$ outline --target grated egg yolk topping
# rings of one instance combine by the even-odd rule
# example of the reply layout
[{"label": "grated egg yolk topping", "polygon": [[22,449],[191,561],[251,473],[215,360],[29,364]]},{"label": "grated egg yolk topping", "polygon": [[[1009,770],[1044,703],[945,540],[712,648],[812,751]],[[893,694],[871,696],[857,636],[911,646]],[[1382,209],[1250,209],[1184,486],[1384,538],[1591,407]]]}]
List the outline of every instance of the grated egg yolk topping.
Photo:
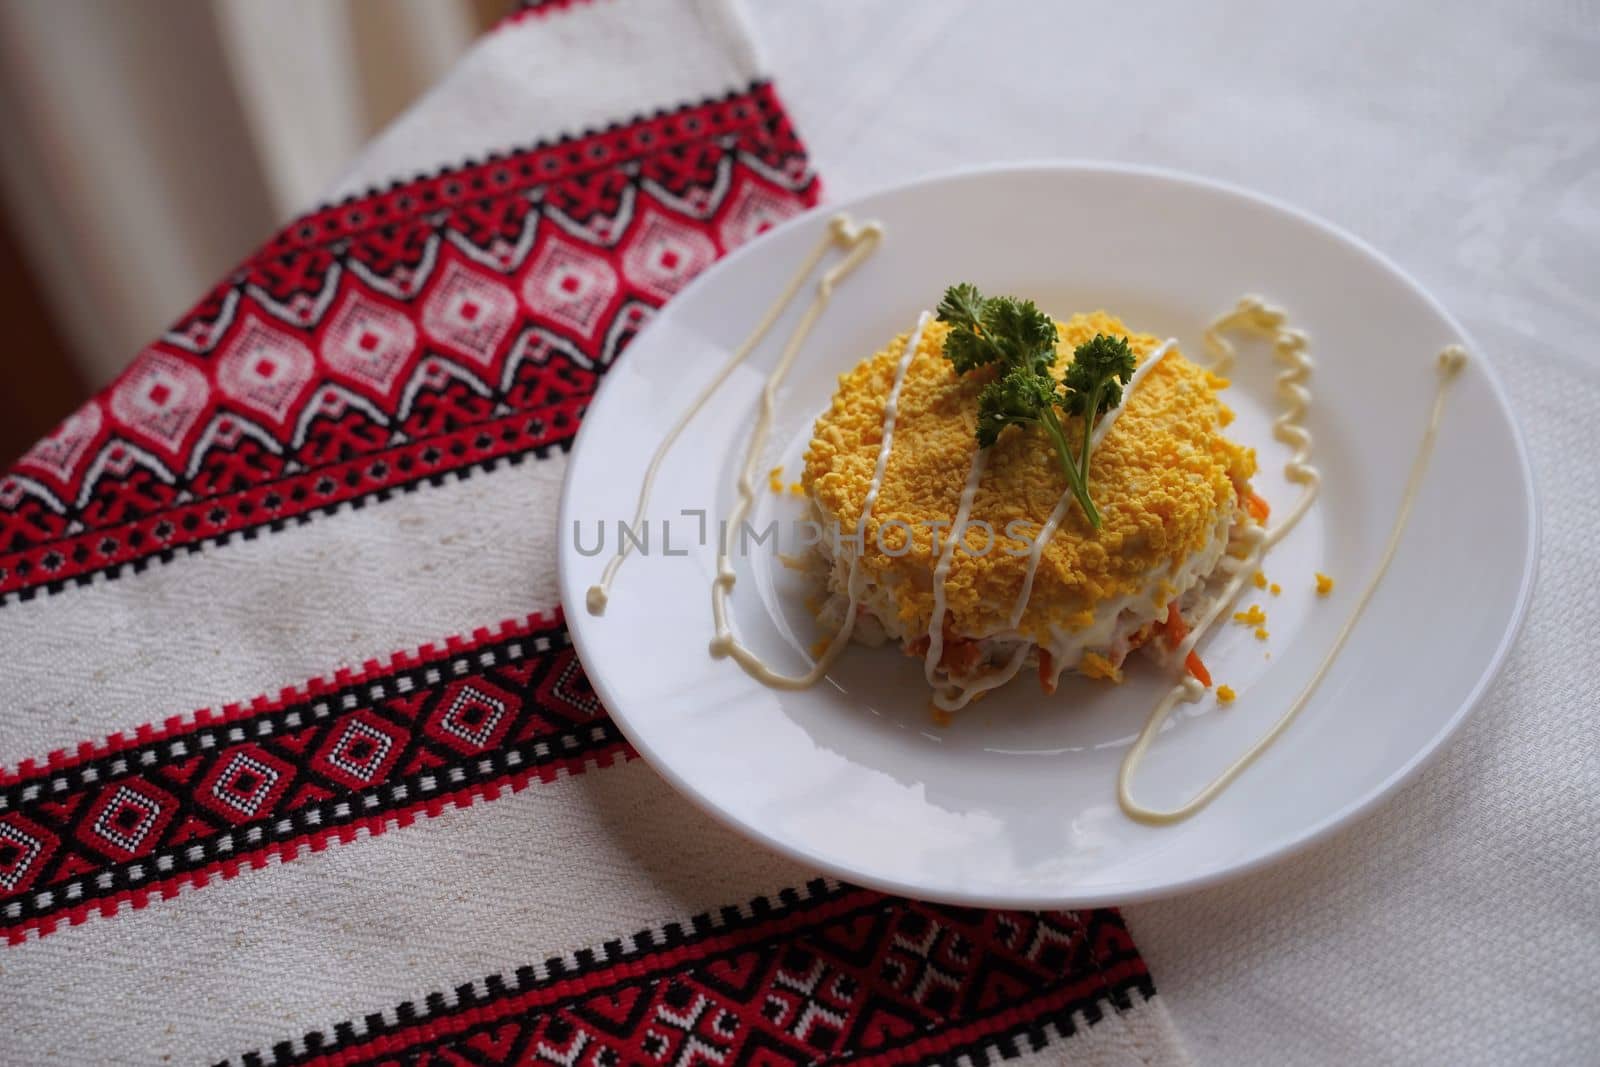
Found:
[{"label": "grated egg yolk topping", "polygon": [[[1096,532],[1074,506],[1044,549],[1019,632],[1035,640],[1089,626],[1101,604],[1139,592],[1209,543],[1220,516],[1236,505],[1238,490],[1256,470],[1255,452],[1221,436],[1226,417],[1216,394],[1227,382],[1187,360],[1174,348],[1127,398],[1122,415],[1092,454],[1089,485],[1104,523]],[[932,613],[936,531],[942,548],[974,455],[978,395],[996,372],[990,367],[958,377],[941,352],[949,325],[929,321],[902,383],[893,443],[859,558],[867,580],[891,591],[905,626],[925,630]],[[1012,428],[1003,432],[991,451],[973,506],[964,545],[954,553],[945,588],[949,627],[958,634],[983,635],[1004,631],[1025,577],[1029,547],[1067,487],[1056,456],[1040,431]],[[802,477],[825,525],[834,523],[848,535],[857,527],[881,442],[885,404],[908,333],[842,376],[831,406],[816,422]],[[1060,322],[1053,376],[1059,380],[1076,346],[1101,333],[1125,336],[1141,361],[1162,344],[1156,336],[1129,332],[1117,318],[1097,311]],[[910,527],[909,542],[898,527],[882,537],[893,556],[877,544],[879,530],[890,523]],[[1063,423],[1070,441],[1082,439],[1082,421],[1068,417]]]},{"label": "grated egg yolk topping", "polygon": [[1103,655],[1091,651],[1084,654],[1082,660],[1078,666],[1078,671],[1091,678],[1103,679],[1119,683],[1123,680],[1122,670]]},{"label": "grated egg yolk topping", "polygon": [[1234,621],[1251,626],[1258,627],[1266,622],[1266,616],[1259,605],[1251,605],[1248,610],[1234,613],[1233,617]]}]

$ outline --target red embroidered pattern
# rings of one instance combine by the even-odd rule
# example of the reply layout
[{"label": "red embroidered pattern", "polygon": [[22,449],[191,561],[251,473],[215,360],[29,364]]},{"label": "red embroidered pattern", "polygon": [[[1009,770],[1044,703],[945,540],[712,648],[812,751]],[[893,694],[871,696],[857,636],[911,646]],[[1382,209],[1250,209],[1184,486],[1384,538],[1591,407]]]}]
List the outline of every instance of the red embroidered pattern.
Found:
[{"label": "red embroidered pattern", "polygon": [[1029,913],[940,907],[816,881],[800,890],[618,941],[477,982],[335,1028],[332,1037],[319,1032],[240,1058],[245,1067],[298,1065],[579,1063],[599,1067],[640,1064],[950,1063],[963,1056],[976,1064],[1037,1049],[1103,1017],[1105,1006],[1127,1011],[1136,994],[1153,996],[1153,986],[1120,918],[1114,911]]},{"label": "red embroidered pattern", "polygon": [[559,621],[536,618],[457,641],[283,693],[280,697],[147,727],[0,774],[0,933],[13,943],[98,914],[107,915],[252,867],[369,833],[529,784],[632,756],[619,732],[598,705]]},{"label": "red embroidered pattern", "polygon": [[[367,193],[313,212],[286,229],[147,349],[120,378],[0,477],[0,600],[32,597],[336,510],[569,445],[599,378],[657,307],[720,255],[817,200],[818,184],[770,88],[751,90]],[[578,1064],[976,1063],[1040,1047],[1154,990],[1117,914],[992,912],[931,906],[821,882],[495,976],[239,1058],[244,1065],[307,1063]],[[587,684],[559,620],[534,618],[242,705],[180,717],[0,772],[0,931],[10,944],[312,850],[633,755]]]},{"label": "red embroidered pattern", "polygon": [[539,18],[563,12],[594,1],[592,0],[516,0],[512,10],[500,20],[499,27],[517,22],[527,18]]},{"label": "red embroidered pattern", "polygon": [[286,229],[143,353],[116,382],[34,447],[0,481],[0,603],[155,561],[362,501],[569,444],[600,376],[661,303],[722,254],[815,202],[818,190],[803,151],[769,87],[760,83],[748,91],[397,185],[313,212]]}]

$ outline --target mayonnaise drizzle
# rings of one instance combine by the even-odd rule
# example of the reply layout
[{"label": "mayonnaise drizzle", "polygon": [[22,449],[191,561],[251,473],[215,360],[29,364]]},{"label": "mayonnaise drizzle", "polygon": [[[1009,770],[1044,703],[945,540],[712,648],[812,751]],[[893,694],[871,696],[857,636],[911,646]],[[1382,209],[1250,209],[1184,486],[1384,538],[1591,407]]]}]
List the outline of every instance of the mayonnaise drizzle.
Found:
[{"label": "mayonnaise drizzle", "polygon": [[[1070,488],[1063,492],[1030,549],[1024,580],[1007,624],[1014,630],[1019,626],[1029,604],[1038,569],[1045,548],[1075,502],[1075,497]],[[1135,370],[1124,389],[1121,401],[1103,417],[1091,436],[1091,452],[1098,447],[1127,404],[1133,393],[1146,377],[1177,344],[1176,338],[1168,338]]]},{"label": "mayonnaise drizzle", "polygon": [[[774,688],[804,689],[818,682],[848,643],[855,625],[859,595],[859,556],[853,561],[845,583],[849,602],[842,623],[810,670],[800,675],[783,675],[771,669],[756,653],[737,640],[732,632],[727,601],[736,580],[727,537],[719,544],[716,575],[712,583],[712,606],[716,633],[709,648],[713,656],[731,656],[749,675]],[[874,223],[855,231],[861,236],[848,239],[853,246],[849,254],[820,278],[815,296],[769,376],[763,391],[761,409],[737,486],[739,500],[726,521],[727,529],[738,529],[755,498],[756,473],[775,412],[777,390],[839,282],[875,248],[880,230]],[[932,316],[922,313],[897,364],[894,381],[886,401],[882,439],[858,526],[858,535],[865,537],[872,504],[878,495],[892,442],[900,391],[908,368],[916,355],[925,325]],[[842,215],[833,219],[833,231],[854,230]]]},{"label": "mayonnaise drizzle", "polygon": [[[658,445],[646,470],[637,499],[632,528],[641,528],[659,469],[666,455],[683,431],[737,367],[743,363],[768,334],[786,309],[791,305],[814,270],[831,249],[849,249],[852,255],[834,268],[832,279],[825,277],[822,282],[829,287],[875,248],[882,233],[876,222],[859,227],[845,215],[840,214],[831,219],[824,235],[752,332],[702,389]],[[629,554],[632,544],[619,536],[619,546],[602,572],[601,580],[586,591],[586,608],[592,615],[601,615],[605,610],[616,574]],[[819,300],[825,304],[827,295],[819,294]]]},{"label": "mayonnaise drizzle", "polygon": [[[1447,387],[1466,363],[1466,353],[1453,344],[1438,355],[1439,380],[1427,426],[1414,460],[1396,517],[1380,561],[1326,655],[1294,700],[1267,731],[1211,781],[1180,806],[1165,810],[1148,808],[1133,799],[1131,776],[1179,700],[1196,700],[1205,690],[1193,677],[1185,677],[1160,700],[1122,763],[1117,782],[1118,803],[1132,819],[1156,825],[1180,822],[1208,804],[1286,731],[1308,702],[1348,640],[1396,554],[1431,455],[1442,418]],[[1245,528],[1253,544],[1245,559],[1236,562],[1227,586],[1174,654],[1179,663],[1232,601],[1266,549],[1281,539],[1305,511],[1318,486],[1316,471],[1307,462],[1311,437],[1297,424],[1310,399],[1302,383],[1310,365],[1304,333],[1283,328],[1284,315],[1248,297],[1233,314],[1219,321],[1207,335],[1208,346],[1219,355],[1219,367],[1226,368],[1233,351],[1220,337],[1220,330],[1237,327],[1271,331],[1277,356],[1291,367],[1280,379],[1280,391],[1290,405],[1274,426],[1279,438],[1297,446],[1285,473],[1305,487],[1300,501],[1287,518],[1268,533],[1253,526]]]},{"label": "mayonnaise drizzle", "polygon": [[[988,672],[970,684],[941,685],[937,679],[938,664],[943,654],[943,619],[946,609],[945,588],[957,538],[970,515],[970,510],[986,461],[986,450],[980,450],[974,457],[952,529],[952,538],[946,545],[933,577],[934,607],[928,633],[929,643],[924,665],[926,679],[934,689],[934,704],[943,710],[952,711],[964,707],[980,694],[1007,684],[1019,671],[1029,650],[1027,642],[1021,644],[998,671]],[[1029,603],[1044,549],[1073,505],[1075,498],[1069,489],[1064,491],[1031,547],[1023,584],[1008,620],[1009,628],[1017,629]],[[1091,435],[1091,452],[1102,442],[1142,381],[1177,344],[1176,338],[1168,338],[1137,367],[1124,388],[1121,402],[1103,416]]]},{"label": "mayonnaise drizzle", "polygon": [[863,509],[858,525],[858,536],[865,538],[867,522],[880,491],[892,445],[898,414],[898,400],[908,368],[918,352],[926,325],[932,318],[932,314],[925,309],[920,315],[898,361],[891,389],[885,403],[880,446],[875,462],[874,472],[864,498]]},{"label": "mayonnaise drizzle", "polygon": [[980,694],[1005,685],[1019,672],[1030,650],[1030,645],[1024,642],[1019,644],[1007,661],[1000,670],[990,672],[970,684],[936,689],[934,696],[935,705],[946,712],[962,709]]},{"label": "mayonnaise drizzle", "polygon": [[[947,605],[945,587],[957,545],[963,541],[963,533],[987,463],[989,448],[980,447],[974,453],[966,480],[950,530],[950,535],[943,547],[932,578],[934,600],[928,631],[929,642],[924,661],[925,678],[930,686],[935,688],[935,702],[941,707],[946,707],[937,674],[943,654],[943,623]],[[955,707],[963,706],[971,697],[961,700]]]},{"label": "mayonnaise drizzle", "polygon": [[1204,334],[1205,344],[1216,360],[1210,369],[1219,375],[1229,371],[1237,355],[1223,333],[1236,330],[1252,333],[1273,343],[1275,357],[1288,368],[1277,377],[1277,390],[1285,407],[1272,424],[1275,438],[1295,450],[1283,469],[1287,479],[1306,488],[1294,505],[1268,534],[1263,551],[1278,543],[1299,520],[1312,503],[1320,482],[1320,472],[1308,462],[1314,439],[1302,422],[1312,397],[1305,383],[1314,365],[1308,351],[1308,339],[1304,332],[1287,326],[1286,312],[1266,305],[1259,297],[1245,296],[1232,312],[1217,319]]},{"label": "mayonnaise drizzle", "polygon": [[1138,366],[1124,388],[1120,402],[1102,417],[1092,432],[1090,445],[1091,451],[1098,448],[1127,405],[1128,400],[1145,378],[1177,344],[1176,338],[1168,338],[1143,362]]},{"label": "mayonnaise drizzle", "polygon": [[[1177,648],[1172,658],[1181,664],[1235,598],[1268,549],[1279,542],[1303,516],[1319,491],[1320,473],[1309,461],[1313,437],[1301,422],[1312,399],[1305,382],[1313,366],[1305,333],[1287,327],[1285,313],[1247,296],[1205,332],[1205,344],[1215,359],[1211,370],[1225,374],[1236,358],[1224,332],[1241,329],[1272,340],[1275,357],[1286,366],[1276,383],[1285,408],[1273,422],[1274,437],[1295,449],[1285,465],[1285,476],[1303,487],[1299,500],[1271,530],[1248,524],[1236,535],[1250,546],[1243,558],[1227,558],[1219,565],[1230,578]],[[1168,811],[1145,807],[1132,798],[1132,775],[1179,700],[1195,701],[1206,688],[1187,674],[1158,703],[1121,764],[1117,785],[1118,804],[1130,818],[1155,825],[1177,822],[1204,808],[1288,728],[1309,700],[1344,647],[1395,556],[1437,438],[1448,386],[1467,362],[1465,351],[1451,344],[1437,357],[1440,377],[1429,420],[1380,562],[1323,660],[1292,703],[1263,736],[1185,803]],[[842,213],[831,219],[824,236],[753,331],[706,385],[659,444],[646,471],[637,502],[633,526],[642,526],[659,467],[677,438],[731,374],[765,338],[830,249],[845,249],[846,256],[822,275],[814,297],[764,385],[760,411],[737,486],[739,499],[725,526],[738,528],[755,498],[755,473],[774,419],[777,390],[839,283],[876,249],[882,231],[876,222],[858,226]],[[933,575],[934,604],[924,669],[937,706],[950,711],[964,706],[980,693],[1004,685],[1019,671],[1031,646],[1022,642],[1002,668],[966,687],[938,682],[949,569],[986,467],[989,450],[981,447],[973,456],[952,528]],[[779,675],[732,635],[727,602],[735,580],[726,536],[721,539],[711,597],[716,632],[709,649],[714,656],[730,656],[757,680],[776,688],[802,689],[818,682],[851,639],[859,600],[859,554],[851,565],[846,582],[849,602],[842,624],[812,668],[802,675]],[[923,311],[899,359],[885,409],[881,443],[859,521],[858,535],[864,537],[890,455],[901,387],[930,315]],[[1014,629],[1027,609],[1042,552],[1073,503],[1070,491],[1063,494],[1031,549],[1026,577],[1009,622]],[[1101,444],[1141,381],[1177,343],[1169,338],[1135,371],[1118,406],[1106,414],[1091,436],[1091,448]],[[623,542],[587,594],[588,611],[603,614],[612,583],[631,546]]]}]

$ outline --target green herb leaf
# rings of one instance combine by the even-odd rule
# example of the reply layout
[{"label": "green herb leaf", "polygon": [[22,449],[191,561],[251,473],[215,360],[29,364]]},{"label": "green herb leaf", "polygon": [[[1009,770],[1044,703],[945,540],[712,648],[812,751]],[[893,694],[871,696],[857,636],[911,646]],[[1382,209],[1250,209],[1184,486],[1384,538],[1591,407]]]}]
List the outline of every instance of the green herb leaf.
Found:
[{"label": "green herb leaf", "polygon": [[1073,362],[1064,375],[1064,384],[1067,390],[1065,404],[1068,411],[1082,418],[1083,431],[1078,460],[1080,479],[1086,486],[1088,481],[1093,428],[1102,413],[1120,405],[1124,386],[1134,372],[1136,360],[1126,339],[1097,333],[1092,339],[1076,347]]},{"label": "green herb leaf", "polygon": [[980,325],[983,315],[985,301],[978,289],[969,283],[961,283],[948,288],[937,309],[938,320],[973,329]]},{"label": "green herb leaf", "polygon": [[1053,380],[1048,375],[1036,373],[1029,365],[1015,366],[986,386],[980,395],[977,438],[981,446],[988,447],[994,443],[1002,429],[1010,425],[1024,426],[1039,424],[1041,410],[1053,404],[1055,387]]},{"label": "green herb leaf", "polygon": [[[1064,394],[1050,375],[1056,352],[1057,335],[1054,321],[1029,300],[1006,296],[987,298],[970,282],[949,286],[937,308],[938,318],[952,326],[944,341],[944,353],[959,375],[990,364],[999,364],[999,374],[980,394],[976,436],[981,447],[992,446],[1007,426],[1040,428],[1050,440],[1074,495],[1092,526],[1099,529],[1100,518],[1087,489],[1093,428],[1101,415],[1121,404],[1124,386],[1133,375],[1137,361],[1126,338],[1099,334],[1075,349],[1074,359],[1063,375]],[[1082,441],[1074,456],[1056,408],[1082,418]]]},{"label": "green herb leaf", "polygon": [[958,327],[947,334],[943,353],[950,360],[958,374],[964,374],[974,369],[1003,359],[1003,352],[984,335]]},{"label": "green herb leaf", "polygon": [[1122,386],[1134,374],[1136,359],[1126,338],[1098,334],[1076,348],[1073,362],[1065,371],[1066,408],[1071,414],[1086,417],[1091,424],[1104,412],[1118,406],[1122,398]]}]

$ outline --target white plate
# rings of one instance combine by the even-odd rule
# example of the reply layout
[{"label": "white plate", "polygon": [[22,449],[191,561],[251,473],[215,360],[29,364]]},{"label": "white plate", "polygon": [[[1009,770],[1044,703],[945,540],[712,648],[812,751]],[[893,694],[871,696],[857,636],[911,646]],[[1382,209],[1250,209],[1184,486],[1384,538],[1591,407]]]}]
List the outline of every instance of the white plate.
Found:
[{"label": "white plate", "polygon": [[[1102,165],[1047,165],[967,171],[902,187],[800,217],[717,264],[663,309],[607,376],[578,436],[561,503],[560,579],[568,627],[601,700],[649,764],[707,811],[771,848],[855,883],[951,903],[1032,908],[1119,904],[1208,884],[1291,853],[1358,815],[1414,773],[1462,723],[1501,663],[1522,619],[1532,583],[1537,528],[1529,465],[1501,388],[1485,356],[1437,303],[1379,253],[1325,223],[1252,193],[1172,173]],[[1138,330],[1178,337],[1185,351],[1201,358],[1201,329],[1248,291],[1285,308],[1312,337],[1314,459],[1325,475],[1319,502],[1264,566],[1285,591],[1275,599],[1248,587],[1240,605],[1260,601],[1269,614],[1270,641],[1228,624],[1202,646],[1213,675],[1239,692],[1235,705],[1182,704],[1138,775],[1140,800],[1161,807],[1187,799],[1278,717],[1332,641],[1383,548],[1434,392],[1436,352],[1457,341],[1475,358],[1452,390],[1439,443],[1398,556],[1340,659],[1291,729],[1208,808],[1177,826],[1149,827],[1125,818],[1113,797],[1118,764],[1165,684],[1150,664],[1134,662],[1123,687],[1069,681],[1051,700],[1021,679],[940,729],[931,725],[919,665],[891,649],[850,648],[826,681],[805,692],[776,692],[708,653],[715,545],[682,510],[728,514],[760,387],[805,299],[691,426],[664,464],[651,506],[653,554],[627,560],[602,618],[584,608],[655,445],[769,306],[837,210],[884,223],[883,245],[839,291],[783,389],[769,461],[796,480],[813,419],[829,401],[837,375],[882,346],[957,280],[1031,297],[1058,316],[1105,306]],[[763,549],[736,561],[735,627],[745,642],[799,670],[816,635],[795,578]],[[1267,424],[1274,410],[1271,355],[1245,346],[1228,399],[1240,415],[1230,433],[1260,450],[1259,492],[1284,507],[1294,499]],[[754,525],[800,515],[801,500],[762,491]],[[573,527],[591,550],[604,519],[607,555],[581,555]],[[1340,582],[1332,598],[1313,596],[1314,570]],[[672,552],[662,555],[661,524],[669,520]]]}]

